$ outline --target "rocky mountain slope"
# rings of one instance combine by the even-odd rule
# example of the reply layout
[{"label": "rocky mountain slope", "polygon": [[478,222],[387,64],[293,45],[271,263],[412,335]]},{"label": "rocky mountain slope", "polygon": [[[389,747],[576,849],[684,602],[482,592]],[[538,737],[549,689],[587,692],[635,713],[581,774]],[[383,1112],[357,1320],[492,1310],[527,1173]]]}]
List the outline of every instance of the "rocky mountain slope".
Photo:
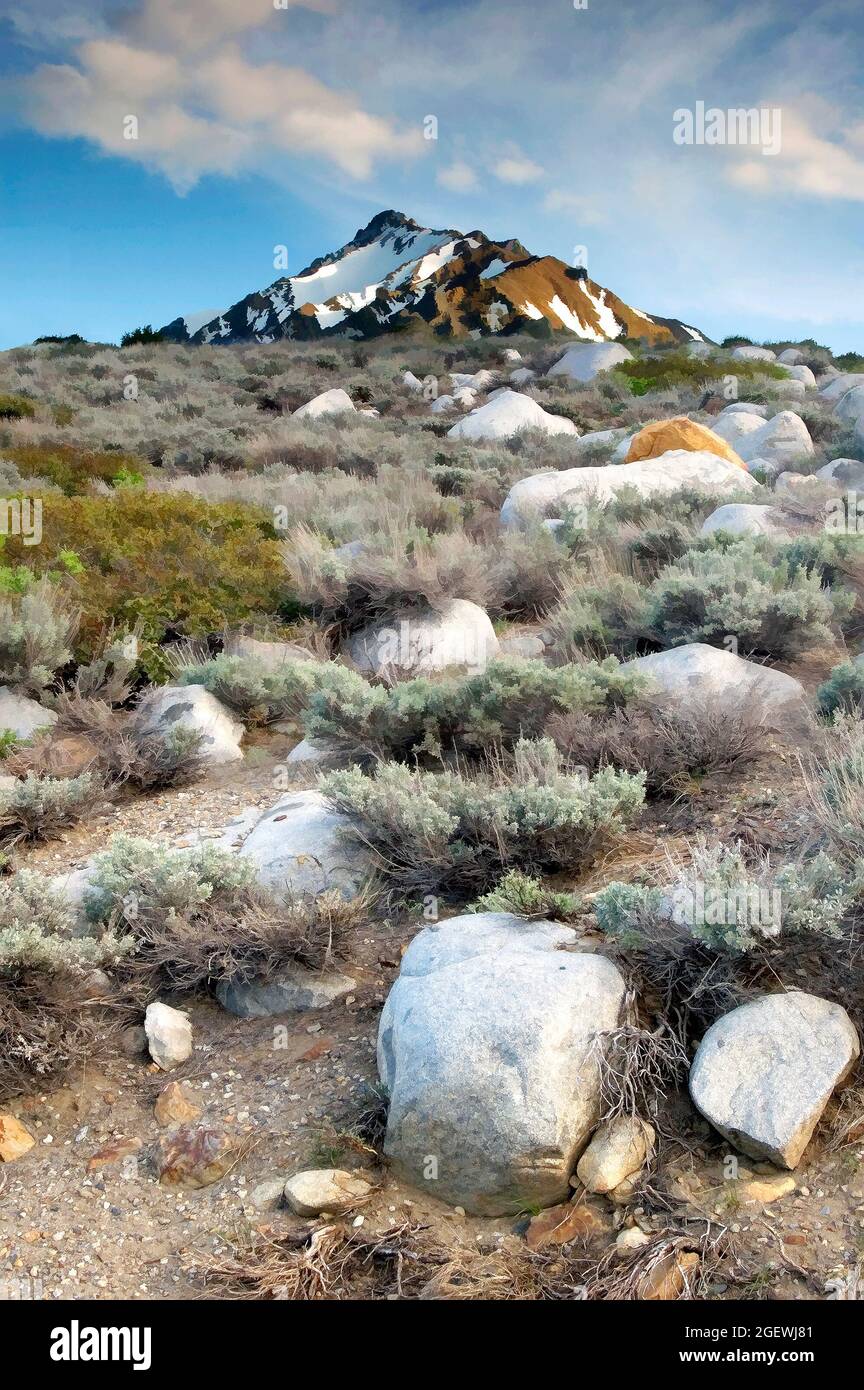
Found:
[{"label": "rocky mountain slope", "polygon": [[702,340],[701,333],[677,320],[646,315],[590,279],[584,269],[572,267],[552,256],[534,257],[518,240],[492,241],[482,231],[431,230],[394,210],[380,212],[341,249],[317,259],[298,276],[280,278],[264,290],[256,290],[228,308],[202,320],[201,313],[175,319],[160,331],[169,340],[196,344],[258,342],[331,336],[363,340],[406,329],[429,329],[443,337],[527,333],[542,337],[556,329],[593,342],[635,337],[650,343]]}]

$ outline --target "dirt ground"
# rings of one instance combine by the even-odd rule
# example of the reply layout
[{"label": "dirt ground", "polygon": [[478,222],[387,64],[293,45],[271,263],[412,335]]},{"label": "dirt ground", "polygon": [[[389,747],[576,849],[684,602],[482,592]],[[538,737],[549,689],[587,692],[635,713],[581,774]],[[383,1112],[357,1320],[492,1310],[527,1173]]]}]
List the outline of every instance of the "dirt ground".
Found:
[{"label": "dirt ground", "polygon": [[[474,1219],[398,1182],[340,1134],[351,1129],[376,1080],[375,1047],[379,1010],[398,968],[401,950],[422,923],[417,919],[369,920],[358,941],[354,991],[325,1010],[279,1018],[240,1021],[205,999],[185,1003],[193,1025],[193,1057],[167,1077],[145,1057],[116,1054],[91,1064],[60,1090],[19,1098],[4,1106],[27,1126],[38,1142],[22,1159],[0,1166],[0,1296],[85,1299],[176,1299],[219,1296],[202,1278],[200,1269],[260,1232],[276,1236],[298,1222],[259,1186],[309,1166],[363,1166],[376,1179],[376,1191],[355,1217],[372,1233],[407,1220],[427,1226],[437,1241],[483,1251],[514,1237],[511,1218]],[[840,1144],[829,1117],[795,1175],[796,1191],[768,1204],[743,1199],[742,1184],[763,1170],[742,1162],[737,1178],[729,1176],[726,1147],[683,1101],[676,1104],[687,1116],[675,1139],[663,1140],[649,1186],[664,1199],[648,1196],[614,1218],[655,1230],[706,1215],[732,1233],[746,1277],[714,1280],[709,1297],[803,1299],[852,1296],[864,1246],[864,1121]],[[807,826],[795,758],[768,749],[764,768],[734,781],[705,782],[677,802],[652,809],[645,825],[579,884],[588,891],[688,840],[699,828],[773,849],[800,840]],[[179,844],[192,828],[218,830],[245,807],[268,808],[284,788],[279,778],[292,738],[264,733],[253,740],[243,764],[214,773],[200,786],[120,803],[61,839],[24,852],[20,862],[53,874],[79,866],[120,830]],[[201,1122],[249,1144],[247,1153],[221,1181],[194,1191],[162,1187],[145,1160],[149,1148],[163,1133],[154,1115],[154,1102],[169,1081],[180,1081],[202,1112]],[[864,1113],[864,1102],[853,1089],[841,1104],[841,1120]],[[315,782],[300,771],[295,786]]]}]

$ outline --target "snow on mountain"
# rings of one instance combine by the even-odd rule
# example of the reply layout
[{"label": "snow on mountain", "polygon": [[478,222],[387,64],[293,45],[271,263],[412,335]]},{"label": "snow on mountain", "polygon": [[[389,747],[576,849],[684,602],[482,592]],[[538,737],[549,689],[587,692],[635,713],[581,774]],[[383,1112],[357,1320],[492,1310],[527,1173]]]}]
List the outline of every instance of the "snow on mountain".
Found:
[{"label": "snow on mountain", "polygon": [[181,316],[160,330],[166,338],[180,342],[229,344],[336,336],[362,340],[405,328],[426,326],[440,336],[457,337],[523,332],[546,337],[553,330],[564,330],[585,341],[601,342],[623,337],[643,338],[653,342],[699,338],[697,331],[674,320],[649,316],[633,308],[574,268],[553,257],[534,257],[517,241],[493,242],[480,231],[435,230],[423,227],[397,211],[380,212],[341,249],[317,259],[297,276],[280,278],[264,290],[255,291],[224,311]]}]

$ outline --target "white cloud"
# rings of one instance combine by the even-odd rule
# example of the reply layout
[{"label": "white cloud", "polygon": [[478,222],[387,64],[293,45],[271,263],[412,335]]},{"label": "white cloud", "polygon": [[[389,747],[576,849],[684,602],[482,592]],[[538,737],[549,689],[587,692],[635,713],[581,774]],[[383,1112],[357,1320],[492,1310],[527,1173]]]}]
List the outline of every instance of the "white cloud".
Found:
[{"label": "white cloud", "polygon": [[565,213],[588,225],[600,225],[608,220],[596,195],[574,193],[566,190],[552,189],[544,196],[542,206],[544,211],[555,214]]},{"label": "white cloud", "polygon": [[493,172],[498,179],[509,184],[520,185],[533,182],[542,177],[544,172],[543,168],[525,156],[517,153],[501,157],[493,166]]},{"label": "white cloud", "polygon": [[[827,110],[823,104],[812,99],[801,109],[781,108],[781,148],[775,156],[767,157],[748,151],[740,161],[733,163],[727,172],[728,179],[740,187],[767,194],[793,193],[819,199],[844,199],[864,202],[864,130],[861,123],[844,124],[838,113]],[[813,130],[814,117],[826,134]]]},{"label": "white cloud", "polygon": [[[420,156],[425,146],[420,126],[400,129],[392,121],[365,111],[353,96],[327,85],[302,68],[274,62],[250,63],[238,45],[237,34],[274,21],[273,0],[206,0],[146,0],[142,10],[127,22],[124,37],[91,38],[76,45],[70,63],[41,65],[17,84],[22,112],[36,130],[47,135],[88,138],[105,152],[132,159],[167,176],[179,191],[185,191],[206,173],[232,174],[285,154],[321,159],[354,179],[368,178],[377,160]],[[133,114],[138,120],[138,139],[124,138],[124,119]],[[305,8],[326,9],[330,0],[306,0]]]},{"label": "white cloud", "polygon": [[467,192],[478,188],[478,181],[474,171],[465,161],[457,160],[439,171],[437,178],[438,184],[447,189],[454,192]]}]

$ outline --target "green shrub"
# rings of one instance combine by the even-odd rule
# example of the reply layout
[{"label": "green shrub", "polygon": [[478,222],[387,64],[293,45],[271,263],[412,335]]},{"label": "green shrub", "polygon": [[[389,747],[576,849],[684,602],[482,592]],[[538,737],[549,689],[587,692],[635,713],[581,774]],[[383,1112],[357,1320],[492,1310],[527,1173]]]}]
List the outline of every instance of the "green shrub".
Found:
[{"label": "green shrub", "polygon": [[111,1022],[88,995],[88,981],[96,970],[112,969],[131,949],[131,942],[106,934],[98,939],[76,935],[76,921],[70,904],[43,876],[22,870],[10,879],[0,878],[0,1102],[23,1091],[62,1080],[69,1068],[85,1062],[109,1029]]},{"label": "green shrub", "polygon": [[109,848],[94,858],[84,899],[85,911],[90,922],[105,924],[119,919],[125,929],[132,929],[141,913],[191,914],[215,896],[250,887],[254,881],[254,864],[227,851],[206,844],[181,853],[173,853],[156,842],[119,833],[112,838]]},{"label": "green shrub", "polygon": [[619,948],[640,977],[644,991],[659,1001],[659,1015],[685,1043],[753,993],[764,993],[766,979],[798,989],[804,972],[812,989],[822,973],[818,992],[836,993],[837,939],[847,933],[846,919],[864,887],[861,874],[852,879],[825,854],[817,854],[810,860],[773,869],[767,859],[747,860],[740,845],[729,848],[700,841],[693,850],[691,862],[679,867],[663,887],[614,881],[593,898],[597,927]]},{"label": "green shrub", "polygon": [[18,591],[0,591],[0,683],[15,687],[26,693],[38,694],[53,681],[56,673],[72,660],[72,645],[78,625],[78,616],[68,596],[46,578]]},{"label": "green shrub", "polygon": [[304,722],[308,737],[322,740],[354,758],[366,755],[410,759],[425,754],[437,758],[454,751],[474,757],[493,745],[511,749],[519,739],[540,736],[553,713],[580,710],[602,714],[624,706],[645,687],[645,680],[635,672],[623,669],[615,658],[551,668],[538,661],[505,656],[494,661],[481,674],[437,679],[420,677],[388,689],[371,685],[356,672],[335,666],[311,696]]},{"label": "green shrub", "polygon": [[692,550],[661,572],[649,590],[645,612],[645,627],[663,647],[692,642],[719,644],[732,633],[743,651],[778,658],[789,657],[831,639],[831,624],[835,617],[835,595],[822,587],[818,574],[803,567],[796,567],[781,556],[774,556],[756,540],[745,538],[725,549]]},{"label": "green shrub", "polygon": [[270,723],[280,719],[294,718],[309,705],[313,693],[329,676],[332,669],[329,664],[315,661],[289,661],[276,671],[270,670],[261,662],[250,656],[222,654],[205,662],[184,664],[178,672],[178,684],[201,685],[252,723]]},{"label": "green shrub", "polygon": [[864,667],[851,661],[846,661],[833,668],[827,680],[820,685],[816,693],[817,706],[821,714],[827,717],[837,713],[864,712]]},{"label": "green shrub", "polygon": [[121,339],[121,347],[125,347],[142,344],[150,344],[163,342],[162,333],[153,330],[149,324],[124,333]]},{"label": "green shrub", "polygon": [[143,1001],[166,989],[190,993],[228,983],[272,976],[292,961],[320,970],[348,951],[352,934],[368,912],[368,898],[362,894],[348,902],[336,891],[305,900],[281,904],[254,889],[255,865],[215,846],[202,846],[175,855],[155,843],[122,835],[114,837],[107,851],[97,857],[85,897],[85,910],[91,921],[120,930],[134,943],[134,952],[125,957],[120,975],[123,983]]},{"label": "green shrub", "polygon": [[53,443],[37,445],[14,445],[3,451],[25,479],[44,479],[58,487],[68,496],[88,493],[93,482],[116,484],[118,478],[135,476],[142,479],[153,472],[148,464],[136,455],[106,451],[96,451],[66,443]]},{"label": "green shrub", "polygon": [[22,779],[18,779],[12,787],[0,789],[0,843],[7,845],[23,840],[52,838],[100,804],[103,789],[100,782],[88,771],[77,776],[69,778],[40,777],[31,773]]},{"label": "green shrub", "polygon": [[658,391],[681,385],[695,387],[717,380],[729,372],[747,383],[761,377],[785,379],[787,375],[782,368],[769,361],[753,361],[734,359],[719,351],[708,359],[694,357],[681,350],[659,352],[651,356],[644,356],[617,364],[614,370],[638,385],[635,394],[644,394],[646,390]]},{"label": "green shrub", "polygon": [[507,872],[491,890],[480,896],[470,908],[471,912],[505,912],[528,918],[565,919],[575,916],[582,910],[583,900],[578,894],[555,891],[544,885],[540,879],[526,874],[515,868]]},{"label": "green shrub", "polygon": [[372,777],[355,768],[327,774],[319,784],[334,806],[354,820],[356,836],[370,849],[374,865],[399,899],[413,898],[424,893],[478,894],[491,886],[509,866],[532,872],[562,869],[576,870],[590,857],[601,837],[620,831],[641,808],[644,798],[644,778],[605,769],[591,779],[567,773],[551,740],[521,741],[515,747],[513,769],[500,766],[472,780],[460,772],[425,773],[394,763],[381,763]]},{"label": "green shrub", "polygon": [[74,552],[84,570],[78,583],[68,581],[82,612],[79,655],[84,659],[100,649],[105,628],[113,622],[124,628],[137,626],[145,643],[159,643],[168,636],[205,637],[254,618],[262,620],[282,612],[288,596],[277,541],[268,515],[262,510],[236,503],[209,503],[188,493],[158,493],[123,487],[108,496],[51,497],[43,512],[43,538],[39,547],[23,548],[18,537],[6,537],[5,553],[9,562],[53,570],[63,552]]},{"label": "green shrub", "polygon": [[0,393],[0,419],[15,419],[32,418],[35,414],[35,408],[33,402],[21,395]]},{"label": "green shrub", "polygon": [[582,656],[612,653],[616,656],[627,657],[637,654],[645,640],[647,601],[644,587],[635,579],[623,574],[611,572],[604,575],[602,582],[567,585],[558,607],[550,614],[547,625],[553,637],[553,649],[557,656],[566,661],[572,661]]}]

